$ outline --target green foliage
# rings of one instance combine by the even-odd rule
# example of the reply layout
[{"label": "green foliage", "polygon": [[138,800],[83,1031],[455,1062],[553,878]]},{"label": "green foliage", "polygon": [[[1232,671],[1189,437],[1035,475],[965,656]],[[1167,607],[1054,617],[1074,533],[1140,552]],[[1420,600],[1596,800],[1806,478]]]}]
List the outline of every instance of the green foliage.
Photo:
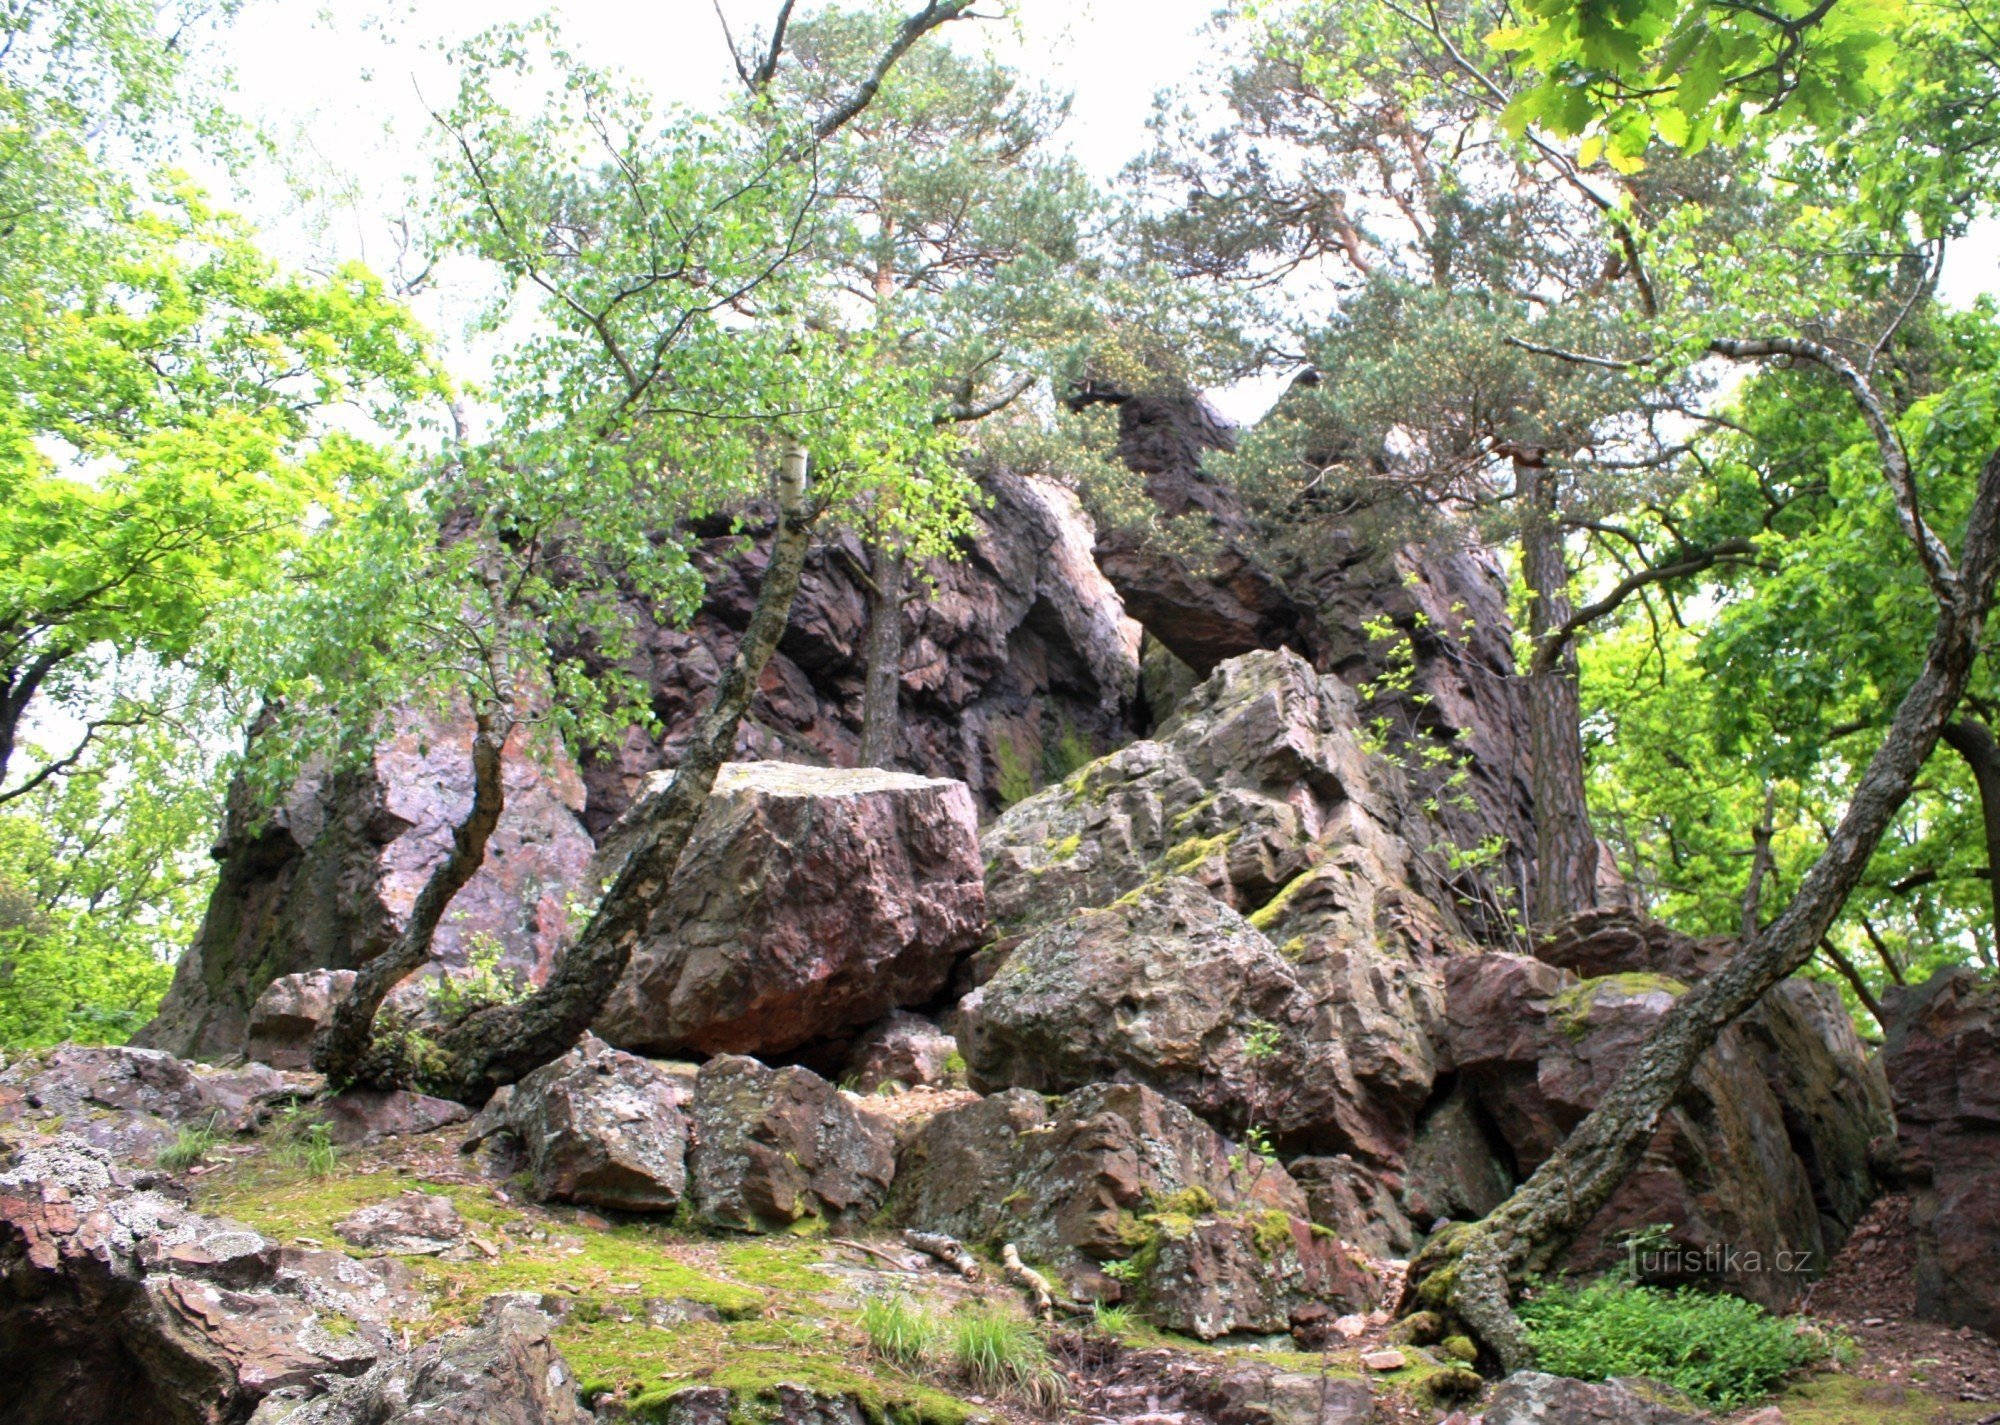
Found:
[{"label": "green foliage", "polygon": [[484,1007],[517,1003],[532,992],[532,986],[523,975],[500,964],[505,949],[490,933],[478,932],[467,938],[467,964],[462,973],[441,973],[427,982],[426,993],[431,1007],[446,1021],[457,1021]]},{"label": "green foliage", "polygon": [[183,1126],[172,1142],[159,1150],[156,1161],[160,1167],[172,1171],[184,1171],[205,1161],[207,1157],[227,1136],[219,1129],[219,1114],[200,1123]]},{"label": "green foliage", "polygon": [[1829,1357],[1832,1343],[1809,1328],[1775,1318],[1760,1307],[1741,1299],[1684,1289],[1668,1292],[1607,1279],[1580,1288],[1558,1285],[1543,1286],[1522,1303],[1518,1312],[1528,1329],[1540,1367],[1553,1373],[1591,1380],[1638,1376],[1670,1386],[1713,1408],[1728,1409],[1756,1400],[1776,1389],[1788,1373]]},{"label": "green foliage", "polygon": [[934,1313],[899,1292],[870,1296],[863,1301],[860,1321],[872,1353],[879,1358],[906,1369],[917,1368],[930,1356],[944,1334],[944,1325]]},{"label": "green foliage", "polygon": [[1033,1323],[1005,1307],[982,1304],[967,1306],[951,1314],[946,1323],[950,1359],[958,1371],[977,1391],[1018,1398],[1040,1409],[1059,1405],[1067,1392],[1062,1379],[1050,1363],[1047,1344]]},{"label": "green foliage", "polygon": [[1116,1340],[1121,1340],[1131,1335],[1138,1325],[1137,1319],[1129,1308],[1096,1301],[1092,1303],[1092,1327],[1097,1333]]}]

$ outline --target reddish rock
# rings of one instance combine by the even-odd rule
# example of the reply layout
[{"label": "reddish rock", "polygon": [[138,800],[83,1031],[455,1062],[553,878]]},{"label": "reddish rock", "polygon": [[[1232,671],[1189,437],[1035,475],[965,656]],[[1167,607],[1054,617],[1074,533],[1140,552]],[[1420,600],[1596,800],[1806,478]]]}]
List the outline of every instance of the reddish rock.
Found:
[{"label": "reddish rock", "polygon": [[280,976],[266,987],[250,1008],[244,1052],[249,1059],[283,1069],[310,1070],[311,1040],[354,984],[356,970],[315,970]]},{"label": "reddish rock", "polygon": [[647,928],[594,1029],[618,1047],[645,1053],[783,1053],[818,1040],[847,1036],[899,1007],[928,1002],[946,986],[960,957],[979,942],[985,927],[985,896],[973,799],[964,784],[869,769],[842,771],[771,762],[726,765],[671,885],[648,910]]},{"label": "reddish rock", "polygon": [[[226,1058],[244,1050],[252,1007],[275,978],[296,972],[356,968],[391,944],[427,876],[444,854],[471,798],[470,718],[428,719],[406,716],[362,771],[334,777],[306,776],[274,814],[261,814],[245,785],[234,786],[218,855],[223,867],[203,923],[156,1015],[134,1042],[195,1058]],[[503,965],[539,983],[565,934],[568,898],[581,887],[593,846],[580,821],[584,787],[562,754],[529,728],[509,740],[505,755],[506,805],[480,870],[456,897],[437,935],[435,955],[440,966],[462,966],[475,942],[498,944]]]},{"label": "reddish rock", "polygon": [[1237,1333],[1278,1334],[1290,1330],[1295,1319],[1312,1307],[1349,1311],[1373,1306],[1377,1283],[1347,1245],[1316,1233],[1309,1222],[1279,1213],[1206,1215],[1186,1225],[1162,1226],[1143,1276],[1143,1299],[1147,1315],[1163,1328],[1210,1340]]},{"label": "reddish rock", "polygon": [[358,1209],[333,1227],[336,1235],[353,1246],[394,1255],[439,1255],[456,1247],[466,1235],[467,1227],[449,1196],[409,1190],[392,1199]]},{"label": "reddish rock", "polygon": [[331,1141],[341,1146],[365,1146],[389,1137],[418,1135],[469,1120],[471,1113],[463,1104],[404,1090],[349,1089],[316,1106],[313,1116],[326,1125]]},{"label": "reddish rock", "polygon": [[858,1093],[870,1094],[886,1083],[909,1087],[964,1087],[964,1071],[955,1037],[921,1016],[898,1010],[860,1035],[848,1055],[840,1082]]},{"label": "reddish rock", "polygon": [[882,1206],[895,1173],[894,1130],[888,1121],[858,1110],[836,1088],[802,1067],[772,1069],[744,1056],[722,1056],[703,1065],[697,1077],[693,1111],[695,1134],[689,1165],[696,1220],[708,1226],[740,1231],[783,1232],[811,1223],[846,1226],[868,1221]]},{"label": "reddish rock", "polygon": [[479,1134],[502,1126],[520,1139],[526,1153],[535,1197],[628,1211],[672,1212],[685,1192],[689,1128],[682,1110],[690,1096],[687,1082],[643,1059],[615,1050],[589,1034],[576,1049],[524,1077],[492,1115],[482,1113]]},{"label": "reddish rock", "polygon": [[0,1378],[7,1382],[7,1418],[28,1425],[61,1425],[80,1420],[133,1420],[175,1425],[215,1425],[244,1418],[265,1395],[363,1371],[389,1348],[388,1317],[420,1313],[415,1297],[377,1276],[373,1292],[337,1274],[326,1254],[286,1253],[250,1229],[202,1217],[120,1175],[103,1153],[73,1137],[26,1149],[0,1180],[0,1274],[10,1285],[0,1302]]},{"label": "reddish rock", "polygon": [[1896,1110],[1899,1149],[1913,1187],[1911,1221],[1916,1241],[1917,1310],[1926,1317],[2000,1336],[2000,1275],[1993,1270],[1994,1253],[2000,1246],[2000,989],[1966,968],[1942,971],[1921,987],[1899,993],[1890,1000],[1891,1028],[1884,1054]]},{"label": "reddish rock", "polygon": [[1618,1382],[1591,1383],[1534,1372],[1520,1372],[1499,1383],[1485,1405],[1484,1425],[1697,1425],[1708,1417],[1697,1411],[1680,1409],[1647,1399],[1631,1387]]}]

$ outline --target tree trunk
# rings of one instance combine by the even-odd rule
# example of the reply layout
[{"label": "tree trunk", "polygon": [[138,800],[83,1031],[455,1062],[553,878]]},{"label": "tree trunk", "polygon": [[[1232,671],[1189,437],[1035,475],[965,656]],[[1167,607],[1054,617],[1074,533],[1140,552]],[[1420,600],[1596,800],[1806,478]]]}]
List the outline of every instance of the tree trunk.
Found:
[{"label": "tree trunk", "polygon": [[868,617],[865,639],[865,671],[862,736],[858,762],[864,767],[892,768],[900,720],[900,666],[903,650],[903,593],[906,580],[906,555],[885,542],[874,549],[872,579],[865,587]]},{"label": "tree trunk", "polygon": [[315,1037],[311,1047],[312,1065],[336,1085],[355,1079],[370,1046],[377,1012],[387,993],[429,959],[437,927],[453,898],[483,864],[486,846],[504,807],[503,753],[506,733],[497,727],[491,710],[477,709],[472,744],[473,802],[465,818],[454,828],[450,853],[432,872],[416,898],[403,931],[389,947],[361,968],[353,986]]},{"label": "tree trunk", "polygon": [[1953,720],[1943,729],[1942,740],[1961,756],[1972,773],[1980,800],[1993,917],[1992,924],[1996,962],[2000,962],[2000,742],[1983,722],[1971,717]]},{"label": "tree trunk", "polygon": [[1528,514],[1523,533],[1523,575],[1529,591],[1529,631],[1532,654],[1527,682],[1536,872],[1529,914],[1533,929],[1546,929],[1595,904],[1598,851],[1586,804],[1575,647],[1565,628],[1572,612],[1561,530],[1555,518],[1553,477],[1536,457],[1516,457],[1515,470],[1526,496]]},{"label": "tree trunk", "polygon": [[1438,1234],[1412,1264],[1402,1305],[1450,1308],[1494,1352],[1507,1372],[1532,1365],[1534,1352],[1511,1304],[1512,1291],[1526,1276],[1547,1270],[1610,1197],[1638,1161],[1661,1119],[1723,1029],[1813,956],[1940,739],[1964,690],[1991,600],[2000,535],[2000,450],[1984,466],[1967,526],[1960,571],[1941,582],[1938,619],[1921,670],[1900,704],[1888,732],[1857,783],[1846,812],[1790,902],[1768,928],[1680,998],[1626,1066],[1616,1083],[1550,1159],[1485,1220]]},{"label": "tree trunk", "polygon": [[806,453],[797,447],[787,453],[778,521],[764,580],[748,627],[664,794],[651,806],[637,840],[598,913],[558,961],[544,986],[521,1003],[483,1008],[443,1034],[421,1076],[420,1087],[469,1104],[483,1104],[497,1088],[562,1055],[582,1037],[623,974],[647,922],[649,910],[670,882],[723,763],[727,760],[762,673],[785,630],[811,540],[811,518],[806,499]]}]

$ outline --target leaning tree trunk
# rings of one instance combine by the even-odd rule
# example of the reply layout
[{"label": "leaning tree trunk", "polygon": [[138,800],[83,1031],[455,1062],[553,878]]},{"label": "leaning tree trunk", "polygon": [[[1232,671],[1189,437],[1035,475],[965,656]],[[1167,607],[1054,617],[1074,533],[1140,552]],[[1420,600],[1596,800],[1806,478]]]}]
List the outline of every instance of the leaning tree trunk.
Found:
[{"label": "leaning tree trunk", "polygon": [[1526,493],[1527,523],[1523,532],[1523,574],[1528,587],[1531,658],[1526,687],[1528,711],[1536,872],[1529,911],[1530,927],[1543,930],[1595,904],[1599,853],[1585,798],[1577,656],[1566,626],[1572,611],[1561,531],[1555,519],[1553,475],[1538,461],[1516,457],[1515,469]]},{"label": "leaning tree trunk", "polygon": [[1954,720],[1943,729],[1942,740],[1961,756],[1972,773],[1980,801],[1982,815],[1996,961],[2000,963],[2000,742],[1982,721],[1968,717]]},{"label": "leaning tree trunk", "polygon": [[764,580],[748,627],[664,794],[650,805],[635,843],[598,913],[558,961],[545,985],[521,1003],[483,1008],[443,1033],[420,1069],[422,1088],[470,1104],[483,1104],[497,1088],[564,1054],[584,1034],[623,974],[652,907],[670,883],[723,763],[727,760],[762,673],[786,628],[811,539],[811,519],[806,499],[806,454],[796,447],[787,453],[779,516]]},{"label": "leaning tree trunk", "polygon": [[900,715],[900,668],[903,650],[902,611],[907,562],[905,554],[885,541],[874,549],[872,577],[865,587],[868,619],[864,645],[865,669],[860,765],[887,769],[893,765]]},{"label": "leaning tree trunk", "polygon": [[388,948],[362,966],[350,990],[312,1041],[311,1064],[335,1085],[353,1081],[367,1056],[379,1007],[390,990],[428,961],[438,925],[454,897],[478,870],[504,805],[503,753],[506,733],[488,708],[475,709],[475,729],[472,744],[473,802],[466,816],[453,830],[451,849],[419,891],[402,932]]},{"label": "leaning tree trunk", "polygon": [[1813,956],[1942,735],[1965,688],[1992,595],[2000,536],[2000,451],[1983,469],[1967,527],[1960,569],[1940,598],[1938,620],[1920,672],[1899,706],[1888,733],[1858,781],[1846,812],[1790,903],[1770,925],[1719,969],[1682,995],[1628,1064],[1610,1090],[1546,1163],[1484,1220],[1439,1233],[1412,1264],[1402,1306],[1444,1307],[1455,1313],[1511,1371],[1531,1365],[1535,1353],[1511,1305],[1512,1292],[1526,1276],[1546,1270],[1583,1229],[1635,1166],[1665,1113],[1724,1028]]}]

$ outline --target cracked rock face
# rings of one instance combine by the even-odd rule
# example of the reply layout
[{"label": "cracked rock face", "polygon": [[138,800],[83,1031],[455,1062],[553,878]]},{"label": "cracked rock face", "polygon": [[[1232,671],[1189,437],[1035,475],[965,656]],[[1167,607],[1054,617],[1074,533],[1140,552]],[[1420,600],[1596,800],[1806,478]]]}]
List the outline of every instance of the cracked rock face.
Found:
[{"label": "cracked rock face", "polygon": [[703,1065],[697,1077],[693,1112],[696,1137],[690,1161],[695,1219],[709,1226],[738,1231],[781,1232],[816,1223],[837,1226],[866,1222],[881,1208],[895,1174],[894,1130],[888,1122],[854,1108],[833,1086],[801,1066],[773,1069],[745,1056],[722,1056]]},{"label": "cracked rock face", "polygon": [[[777,1055],[816,1041],[846,1037],[900,1007],[927,1003],[944,989],[961,957],[982,939],[986,912],[975,804],[964,783],[872,770],[834,770],[775,763],[725,765],[672,884],[644,909],[647,925],[626,973],[593,1027],[604,1039],[631,1052]],[[618,857],[619,833],[607,839],[607,856]]]},{"label": "cracked rock face", "polygon": [[105,1153],[76,1137],[62,1137],[27,1147],[0,1181],[0,1271],[12,1288],[0,1302],[0,1376],[9,1383],[9,1418],[28,1425],[125,1420],[210,1425],[243,1420],[265,1396],[363,1372],[388,1348],[389,1315],[414,1316],[423,1310],[407,1274],[390,1263],[360,1265],[336,1254],[282,1250],[255,1231],[201,1216],[117,1171]]},{"label": "cracked rock face", "polygon": [[519,1139],[526,1153],[533,1194],[542,1201],[563,1201],[617,1210],[671,1212],[680,1204],[686,1188],[689,1127],[684,1108],[691,1094],[686,1080],[588,1035],[576,1049],[527,1075],[474,1129],[476,1138],[504,1129]]}]

